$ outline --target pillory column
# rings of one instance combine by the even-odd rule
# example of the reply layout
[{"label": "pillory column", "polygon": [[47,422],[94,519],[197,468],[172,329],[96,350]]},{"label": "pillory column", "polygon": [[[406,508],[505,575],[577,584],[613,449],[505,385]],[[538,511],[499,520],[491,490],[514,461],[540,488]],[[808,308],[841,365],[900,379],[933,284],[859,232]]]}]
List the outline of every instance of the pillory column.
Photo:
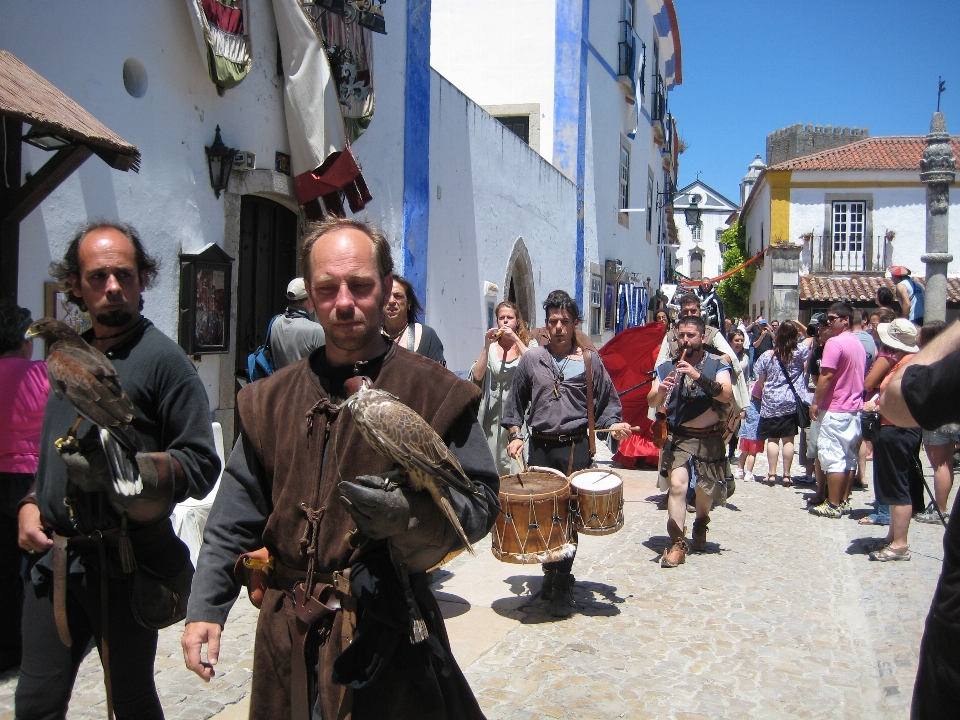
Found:
[{"label": "pillory column", "polygon": [[924,321],[946,320],[947,276],[947,265],[954,259],[948,251],[949,186],[954,183],[956,163],[946,128],[944,115],[938,111],[933,115],[930,132],[926,137],[926,146],[920,164],[920,181],[926,185],[926,253],[920,258],[926,265],[925,307]]}]

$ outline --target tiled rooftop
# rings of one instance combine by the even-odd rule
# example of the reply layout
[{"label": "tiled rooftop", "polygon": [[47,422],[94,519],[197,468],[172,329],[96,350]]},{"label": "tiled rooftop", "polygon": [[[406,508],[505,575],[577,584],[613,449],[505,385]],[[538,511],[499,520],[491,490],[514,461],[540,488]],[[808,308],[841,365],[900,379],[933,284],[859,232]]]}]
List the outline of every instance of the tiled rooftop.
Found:
[{"label": "tiled rooftop", "polygon": [[[924,136],[893,136],[891,137],[870,137],[839,147],[795,158],[769,167],[767,171],[788,170],[919,170],[919,164],[926,144]],[[951,142],[955,156],[960,160],[960,136],[953,136]]]},{"label": "tiled rooftop", "polygon": [[[815,303],[826,303],[844,300],[851,302],[871,302],[875,300],[876,290],[884,284],[893,291],[894,283],[881,275],[807,275],[800,277],[800,300]],[[960,278],[947,278],[947,302],[951,304],[960,304]],[[920,284],[925,284],[924,278],[917,278]]]}]

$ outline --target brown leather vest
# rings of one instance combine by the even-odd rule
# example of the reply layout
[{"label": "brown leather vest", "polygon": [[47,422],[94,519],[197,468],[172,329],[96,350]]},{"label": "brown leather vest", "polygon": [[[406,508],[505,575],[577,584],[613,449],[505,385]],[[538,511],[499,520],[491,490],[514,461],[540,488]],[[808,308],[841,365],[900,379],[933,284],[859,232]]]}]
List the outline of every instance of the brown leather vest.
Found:
[{"label": "brown leather vest", "polygon": [[[305,571],[307,566],[306,545],[311,538],[309,524],[301,504],[309,508],[324,508],[320,524],[316,572],[327,573],[347,567],[355,554],[344,539],[355,523],[339,502],[338,482],[364,474],[374,474],[390,470],[393,464],[373,450],[362,437],[348,410],[336,411],[305,358],[264,379],[246,386],[238,395],[238,407],[243,429],[264,467],[271,508],[263,536],[264,545],[288,570]],[[427,420],[442,437],[468,406],[476,414],[481,392],[475,385],[461,380],[435,362],[392,343],[374,387],[391,392]]]}]

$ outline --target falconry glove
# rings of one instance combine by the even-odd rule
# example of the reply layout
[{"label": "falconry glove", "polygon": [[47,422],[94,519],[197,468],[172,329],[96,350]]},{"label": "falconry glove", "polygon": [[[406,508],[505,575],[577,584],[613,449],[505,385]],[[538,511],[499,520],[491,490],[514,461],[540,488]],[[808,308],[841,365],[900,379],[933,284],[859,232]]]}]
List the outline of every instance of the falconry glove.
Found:
[{"label": "falconry glove", "polygon": [[56,440],[56,447],[66,467],[69,481],[84,492],[97,492],[107,489],[112,483],[113,477],[110,466],[99,437],[99,428],[93,425],[83,437],[70,436]]},{"label": "falconry glove", "polygon": [[380,476],[358,476],[354,483],[340,482],[341,502],[357,523],[358,529],[369,537],[377,539],[388,538],[398,551],[409,572],[421,572],[437,565],[459,543],[455,531],[428,493],[410,490]]}]

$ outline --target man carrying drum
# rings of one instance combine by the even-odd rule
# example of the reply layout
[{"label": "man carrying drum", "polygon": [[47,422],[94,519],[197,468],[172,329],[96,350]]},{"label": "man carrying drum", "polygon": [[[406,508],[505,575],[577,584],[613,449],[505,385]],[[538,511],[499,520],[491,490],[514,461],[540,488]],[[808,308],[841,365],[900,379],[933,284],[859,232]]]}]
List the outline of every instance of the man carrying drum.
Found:
[{"label": "man carrying drum", "polygon": [[[529,460],[531,465],[553,468],[568,475],[591,466],[595,446],[594,427],[609,429],[614,438],[623,439],[630,435],[630,425],[621,421],[621,405],[612,381],[595,352],[581,348],[575,340],[575,331],[580,319],[580,311],[576,302],[564,291],[558,290],[549,294],[543,305],[550,339],[547,347],[534,347],[521,357],[504,410],[502,425],[511,434],[507,453],[517,459],[523,450],[525,438],[519,432],[525,418],[531,433]],[[544,580],[539,596],[550,601],[550,613],[558,618],[571,615],[573,578],[571,572],[576,550],[577,534],[573,532],[573,552],[568,556],[543,564]]]},{"label": "man carrying drum", "polygon": [[651,407],[659,407],[665,403],[669,435],[661,454],[658,486],[661,491],[669,491],[667,506],[668,513],[667,530],[672,542],[661,558],[661,567],[672,568],[684,562],[689,547],[685,538],[686,496],[692,472],[696,483],[696,518],[693,525],[692,550],[706,551],[706,535],[712,503],[726,504],[727,486],[725,478],[726,450],[724,439],[726,408],[732,397],[730,365],[706,352],[704,344],[705,324],[699,316],[690,316],[679,319],[677,326],[680,356],[659,365],[647,400]]}]

